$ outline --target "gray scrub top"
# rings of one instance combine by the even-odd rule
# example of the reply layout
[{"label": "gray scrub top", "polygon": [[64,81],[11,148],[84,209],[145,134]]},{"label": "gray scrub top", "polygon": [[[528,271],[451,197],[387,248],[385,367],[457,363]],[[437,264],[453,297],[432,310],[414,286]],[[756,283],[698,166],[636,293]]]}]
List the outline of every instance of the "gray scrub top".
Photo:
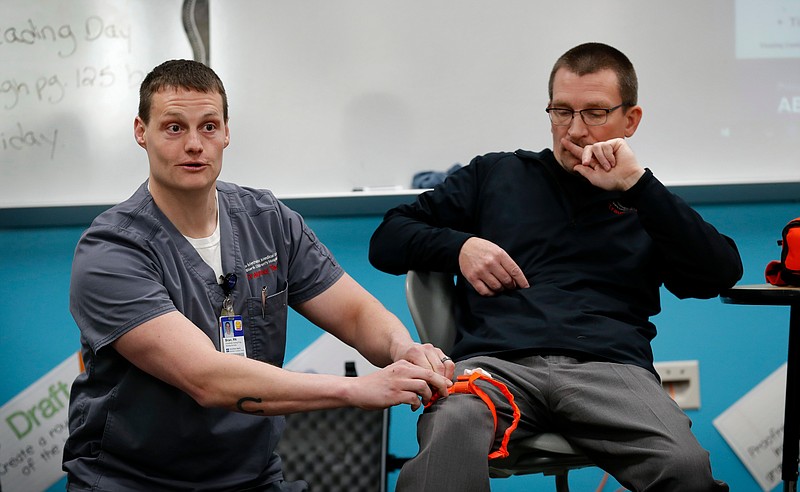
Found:
[{"label": "gray scrub top", "polygon": [[[64,468],[70,475],[70,490],[172,490],[235,490],[268,484],[281,478],[280,459],[273,452],[284,426],[283,417],[264,417],[201,407],[185,393],[137,369],[108,345],[141,323],[177,309],[204,331],[219,349],[218,321],[224,295],[213,270],[155,205],[145,182],[131,198],[98,216],[79,241],[74,257],[70,290],[70,310],[81,332],[82,354],[86,369],[73,384],[69,411],[70,435],[64,449]],[[343,275],[343,270],[297,214],[278,201],[269,191],[248,189],[218,180],[222,265],[225,273],[235,273],[239,279],[232,293],[235,313],[242,316],[248,357],[278,366],[284,362],[287,306],[307,301],[324,291]],[[267,301],[262,307],[262,289],[266,287]]]}]

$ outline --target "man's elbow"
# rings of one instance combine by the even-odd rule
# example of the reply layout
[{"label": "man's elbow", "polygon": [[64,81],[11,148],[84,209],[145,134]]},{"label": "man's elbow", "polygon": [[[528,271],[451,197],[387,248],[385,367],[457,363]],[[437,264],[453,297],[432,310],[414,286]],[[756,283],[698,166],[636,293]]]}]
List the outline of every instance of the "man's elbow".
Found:
[{"label": "man's elbow", "polygon": [[691,279],[683,279],[678,282],[664,282],[667,289],[680,299],[694,298],[699,299],[710,299],[718,296],[724,291],[732,287],[741,279],[743,272],[740,266],[739,268],[729,268],[716,274],[698,275]]},{"label": "man's elbow", "polygon": [[743,264],[737,249],[734,251],[726,262],[719,265],[716,275],[717,279],[718,289],[720,292],[732,287],[741,280],[744,270]]},{"label": "man's elbow", "polygon": [[368,254],[369,263],[375,268],[386,273],[397,275],[406,274],[406,270],[396,261],[397,255],[391,252],[390,248],[383,244],[381,239],[373,236],[370,242]]},{"label": "man's elbow", "polygon": [[200,406],[207,409],[225,407],[226,405],[223,399],[220,391],[207,384],[199,384],[195,385],[190,385],[181,389],[186,393]]}]

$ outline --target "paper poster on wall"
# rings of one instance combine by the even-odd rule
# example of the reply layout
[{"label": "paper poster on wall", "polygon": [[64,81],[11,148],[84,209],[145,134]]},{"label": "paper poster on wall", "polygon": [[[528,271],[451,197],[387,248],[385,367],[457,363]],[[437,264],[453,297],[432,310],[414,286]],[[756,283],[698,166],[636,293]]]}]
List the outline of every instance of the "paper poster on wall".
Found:
[{"label": "paper poster on wall", "polygon": [[68,435],[68,407],[71,384],[80,371],[79,355],[72,355],[0,408],[0,486],[3,492],[36,492],[45,490],[65,475],[61,469],[63,447]]},{"label": "paper poster on wall", "polygon": [[368,361],[356,350],[328,333],[323,333],[320,337],[284,365],[285,369],[296,372],[339,375],[344,375],[345,362],[354,362],[357,375],[362,376],[370,374],[379,369]]},{"label": "paper poster on wall", "polygon": [[781,480],[781,463],[783,447],[784,417],[786,377],[786,364],[784,364],[736,402],[713,421],[714,425],[764,491],[772,490]]}]

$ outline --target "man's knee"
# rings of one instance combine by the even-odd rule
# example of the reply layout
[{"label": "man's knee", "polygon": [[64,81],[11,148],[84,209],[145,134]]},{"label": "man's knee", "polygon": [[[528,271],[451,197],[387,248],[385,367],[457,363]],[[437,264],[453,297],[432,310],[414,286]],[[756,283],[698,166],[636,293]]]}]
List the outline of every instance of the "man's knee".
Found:
[{"label": "man's knee", "polygon": [[659,467],[660,474],[658,482],[663,484],[656,489],[665,491],[678,490],[689,492],[712,492],[717,491],[722,492],[728,490],[727,485],[722,482],[715,481],[712,475],[709,454],[703,449],[699,448],[691,451],[685,449],[681,452],[665,454]]},{"label": "man's knee", "polygon": [[425,441],[433,445],[440,445],[463,450],[474,447],[486,448],[490,446],[494,439],[494,422],[490,411],[486,404],[477,396],[469,394],[454,394],[445,399],[438,401],[424,412],[420,419],[418,429],[418,435],[421,446]]}]

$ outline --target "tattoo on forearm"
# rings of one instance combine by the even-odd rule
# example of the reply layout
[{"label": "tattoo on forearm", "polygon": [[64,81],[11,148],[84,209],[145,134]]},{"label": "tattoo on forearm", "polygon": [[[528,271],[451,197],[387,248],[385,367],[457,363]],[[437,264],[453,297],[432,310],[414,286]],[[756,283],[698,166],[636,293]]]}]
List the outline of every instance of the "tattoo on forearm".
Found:
[{"label": "tattoo on forearm", "polygon": [[261,403],[263,399],[252,397],[242,397],[237,403],[237,409],[243,413],[254,414],[262,414],[265,412],[261,409],[251,410],[247,410],[244,406],[245,402],[250,402]]}]

